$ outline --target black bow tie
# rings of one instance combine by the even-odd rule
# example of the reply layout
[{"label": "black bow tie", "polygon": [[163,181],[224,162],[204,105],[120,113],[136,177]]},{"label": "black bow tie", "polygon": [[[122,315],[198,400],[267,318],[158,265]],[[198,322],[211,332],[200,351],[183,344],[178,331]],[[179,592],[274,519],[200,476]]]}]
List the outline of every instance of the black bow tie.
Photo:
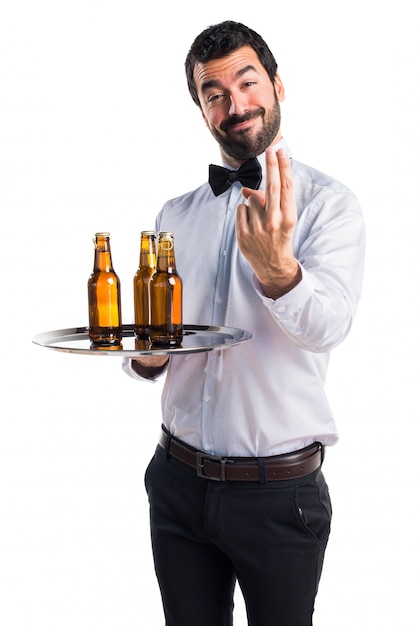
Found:
[{"label": "black bow tie", "polygon": [[212,164],[209,167],[209,183],[212,189],[213,193],[217,196],[225,192],[231,186],[233,182],[238,181],[244,186],[254,189],[258,189],[262,178],[262,172],[258,159],[254,157],[244,162],[238,170],[231,170]]}]

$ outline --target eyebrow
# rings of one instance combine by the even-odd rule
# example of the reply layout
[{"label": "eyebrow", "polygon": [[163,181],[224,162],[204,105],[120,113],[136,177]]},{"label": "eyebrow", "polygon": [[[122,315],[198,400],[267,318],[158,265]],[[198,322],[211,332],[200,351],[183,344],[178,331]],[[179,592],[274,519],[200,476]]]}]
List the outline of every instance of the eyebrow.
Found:
[{"label": "eyebrow", "polygon": [[[220,87],[221,85],[220,81],[216,79],[211,79],[204,82],[201,86],[201,91],[203,92],[211,88],[216,87]],[[249,71],[254,70],[252,71],[257,71],[255,67],[251,63],[236,71],[235,78],[239,78]]]}]

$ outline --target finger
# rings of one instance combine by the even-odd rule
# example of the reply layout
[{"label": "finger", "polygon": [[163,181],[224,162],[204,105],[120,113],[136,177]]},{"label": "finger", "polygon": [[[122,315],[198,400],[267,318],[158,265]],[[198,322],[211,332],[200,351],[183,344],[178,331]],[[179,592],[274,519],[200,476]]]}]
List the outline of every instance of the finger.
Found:
[{"label": "finger", "polygon": [[278,215],[280,208],[281,179],[280,176],[278,158],[274,148],[268,148],[266,151],[266,202],[265,207],[268,215]]},{"label": "finger", "polygon": [[236,223],[236,232],[238,241],[240,241],[249,234],[249,218],[248,207],[246,203],[242,203],[237,206],[235,219]]},{"label": "finger", "polygon": [[264,191],[256,190],[245,187],[242,190],[242,194],[245,200],[237,206],[236,213],[236,225],[237,233],[239,237],[249,233],[250,229],[252,230],[256,222],[260,222],[260,216],[262,216],[264,212],[265,196]]},{"label": "finger", "polygon": [[265,203],[265,192],[261,190],[256,190],[246,187],[242,187],[242,194],[246,201],[247,200],[249,205],[255,206],[259,206],[264,207]]},{"label": "finger", "polygon": [[255,190],[243,187],[242,190],[242,194],[246,201],[246,202],[239,205],[237,209],[237,225],[241,227],[245,227],[245,223],[251,230],[260,225],[265,213],[265,192],[260,190]]},{"label": "finger", "polygon": [[280,206],[282,214],[284,226],[290,225],[290,226],[294,225],[296,218],[296,205],[295,201],[293,177],[291,167],[290,159],[287,153],[284,149],[277,150],[277,160],[280,179]]},{"label": "finger", "polygon": [[241,192],[243,196],[246,200],[254,193],[254,190],[250,188],[246,187],[243,187],[241,191]]}]

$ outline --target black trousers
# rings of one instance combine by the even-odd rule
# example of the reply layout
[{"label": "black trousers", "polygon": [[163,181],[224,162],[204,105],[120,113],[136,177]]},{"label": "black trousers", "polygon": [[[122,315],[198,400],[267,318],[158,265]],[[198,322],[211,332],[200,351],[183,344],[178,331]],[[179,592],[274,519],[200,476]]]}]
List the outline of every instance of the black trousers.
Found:
[{"label": "black trousers", "polygon": [[167,458],[165,451],[159,445],[146,471],[145,481],[150,505],[151,534],[155,568],[161,592],[167,626],[233,626],[233,590],[237,580],[244,597],[249,626],[310,626],[331,522],[331,505],[328,490],[321,469],[305,477],[262,484],[249,482],[217,482],[196,476],[195,471],[174,458]]}]

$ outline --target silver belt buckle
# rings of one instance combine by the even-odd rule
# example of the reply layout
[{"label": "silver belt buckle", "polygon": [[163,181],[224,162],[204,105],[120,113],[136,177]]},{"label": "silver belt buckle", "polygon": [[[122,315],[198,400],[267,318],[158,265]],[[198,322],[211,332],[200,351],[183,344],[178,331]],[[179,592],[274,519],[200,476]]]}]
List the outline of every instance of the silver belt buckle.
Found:
[{"label": "silver belt buckle", "polygon": [[[220,482],[222,481],[226,481],[226,463],[234,463],[225,457],[210,455],[200,452],[196,452],[196,460],[197,476],[211,480]],[[221,470],[220,477],[214,476],[209,476],[204,473],[204,461],[206,459],[212,462],[219,462]]]}]

